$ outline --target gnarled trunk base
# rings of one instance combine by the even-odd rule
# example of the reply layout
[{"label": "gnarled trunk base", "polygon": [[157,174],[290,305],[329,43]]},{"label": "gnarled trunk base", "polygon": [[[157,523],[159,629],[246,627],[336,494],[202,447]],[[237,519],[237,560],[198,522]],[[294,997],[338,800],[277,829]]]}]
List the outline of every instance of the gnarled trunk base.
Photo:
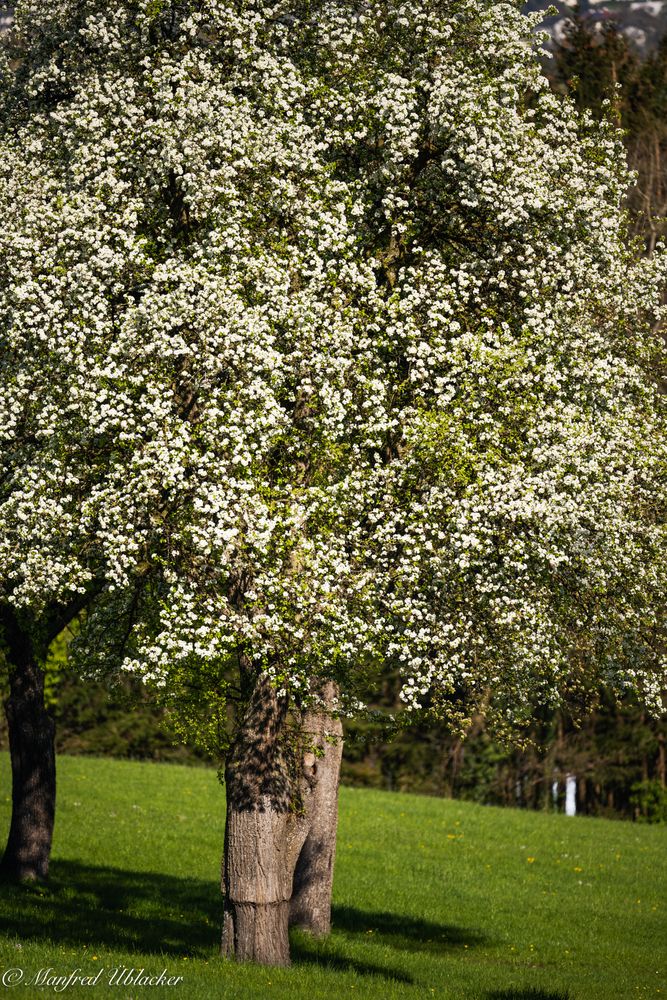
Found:
[{"label": "gnarled trunk base", "polygon": [[288,931],[289,907],[298,823],[294,814],[282,808],[282,803],[268,796],[262,796],[251,808],[237,809],[233,799],[228,806],[224,874],[225,902],[222,953],[239,961],[253,961],[266,965],[286,966],[290,964]]},{"label": "gnarled trunk base", "polygon": [[270,966],[288,966],[290,961],[288,931],[289,901],[283,901],[270,904],[246,903],[237,903],[225,913],[223,927],[223,956],[242,961],[254,961],[260,964]]}]

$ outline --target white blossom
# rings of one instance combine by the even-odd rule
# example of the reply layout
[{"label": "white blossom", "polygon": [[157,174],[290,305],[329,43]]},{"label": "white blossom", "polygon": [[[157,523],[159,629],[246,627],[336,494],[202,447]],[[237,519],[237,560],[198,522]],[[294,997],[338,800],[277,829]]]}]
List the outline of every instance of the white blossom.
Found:
[{"label": "white blossom", "polygon": [[623,196],[628,182],[620,137],[609,123],[596,124],[546,88],[531,44],[532,23],[511,6],[479,0],[368,0],[358,10],[331,2],[311,2],[307,19],[272,2],[55,0],[48,4],[17,3],[15,32],[0,48],[0,366],[0,600],[31,610],[103,583],[103,594],[89,612],[83,642],[88,658],[122,649],[123,667],[168,690],[192,672],[242,652],[273,677],[279,689],[301,695],[313,675],[341,680],[352,711],[371,666],[389,658],[400,664],[404,703],[457,717],[466,705],[490,701],[504,721],[521,721],[535,701],[556,701],[600,683],[633,688],[656,706],[665,687],[665,406],[653,380],[666,258],[639,261],[627,246]]}]

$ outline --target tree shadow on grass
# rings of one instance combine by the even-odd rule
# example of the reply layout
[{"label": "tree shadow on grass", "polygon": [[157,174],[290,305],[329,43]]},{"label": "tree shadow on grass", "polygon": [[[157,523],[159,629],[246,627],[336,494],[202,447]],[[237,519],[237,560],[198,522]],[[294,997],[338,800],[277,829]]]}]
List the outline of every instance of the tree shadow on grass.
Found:
[{"label": "tree shadow on grass", "polygon": [[329,938],[322,940],[315,939],[306,934],[292,935],[290,950],[293,962],[297,964],[311,964],[341,972],[354,972],[359,975],[374,976],[390,981],[395,981],[410,984],[414,982],[412,977],[404,971],[352,958],[340,952],[335,941]]},{"label": "tree shadow on grass", "polygon": [[159,873],[130,871],[100,866],[91,866],[68,860],[53,860],[48,884],[3,884],[0,888],[0,932],[26,939],[47,940],[74,945],[93,945],[110,949],[184,956],[209,955],[218,945],[222,910],[221,899],[211,882],[169,876]]},{"label": "tree shadow on grass", "polygon": [[340,951],[341,932],[349,942],[355,940],[403,951],[427,951],[440,953],[458,948],[471,947],[486,943],[486,939],[480,934],[463,928],[435,923],[395,913],[385,912],[363,911],[349,906],[338,906],[332,908],[333,933],[331,937],[318,940],[306,934],[296,934],[292,942],[292,956],[297,962],[323,965],[339,971],[355,971],[362,974],[380,976],[386,979],[406,983],[414,983],[413,978],[402,970],[393,969],[350,958]]},{"label": "tree shadow on grass", "polygon": [[[47,941],[72,946],[170,956],[210,957],[218,952],[223,901],[213,881],[178,877],[152,872],[140,872],[57,859],[53,861],[48,884],[0,884],[0,934],[25,940]],[[389,913],[373,913],[340,906],[334,908],[334,930],[405,950],[439,950],[481,943],[481,937],[468,931]],[[401,970],[346,956],[336,935],[320,941],[298,932],[292,939],[292,956],[295,963],[315,965],[408,983],[413,980]]]},{"label": "tree shadow on grass", "polygon": [[571,1000],[569,992],[554,992],[543,990],[538,988],[520,989],[512,989],[493,991],[485,994],[485,1000]]},{"label": "tree shadow on grass", "polygon": [[477,931],[456,926],[434,923],[421,919],[388,912],[366,912],[347,906],[334,906],[332,910],[333,929],[371,939],[381,940],[382,944],[402,950],[413,951],[425,951],[438,953],[488,944],[489,939]]}]

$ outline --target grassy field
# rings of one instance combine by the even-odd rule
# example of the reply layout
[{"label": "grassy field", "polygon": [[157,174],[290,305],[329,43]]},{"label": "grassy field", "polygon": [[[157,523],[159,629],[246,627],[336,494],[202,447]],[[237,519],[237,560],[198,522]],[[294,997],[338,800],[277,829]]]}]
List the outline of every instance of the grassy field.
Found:
[{"label": "grassy field", "polygon": [[[99,975],[96,986],[68,987],[64,995],[129,998],[171,995],[194,1000],[265,1000],[336,1000],[340,997],[478,1000],[627,1000],[667,995],[667,829],[600,820],[543,815],[412,796],[342,789],[333,934],[320,944],[299,933],[292,936],[293,968],[270,970],[220,961],[217,954],[221,911],[218,876],[223,836],[223,794],[212,771],[185,767],[66,757],[59,761],[59,802],[50,885],[1,889],[0,900],[0,992],[30,998],[54,993],[53,988],[25,984],[43,968],[64,976],[79,968],[85,975]],[[172,987],[108,985],[112,970],[121,967],[183,978]],[[6,754],[0,758],[0,836],[4,841],[9,815],[9,769]]]}]

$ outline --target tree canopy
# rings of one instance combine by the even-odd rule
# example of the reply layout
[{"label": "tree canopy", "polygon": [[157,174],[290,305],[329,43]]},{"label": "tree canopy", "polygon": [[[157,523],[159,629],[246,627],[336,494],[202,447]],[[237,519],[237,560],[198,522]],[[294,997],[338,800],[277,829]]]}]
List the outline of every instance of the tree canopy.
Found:
[{"label": "tree canopy", "polygon": [[[654,378],[665,257],[641,260],[628,242],[623,197],[628,181],[621,142],[612,122],[598,122],[549,90],[533,50],[532,22],[511,5],[472,0],[268,3],[255,0],[60,0],[44,5],[25,0],[0,56],[0,538],[1,600],[27,615],[99,584],[80,641],[85,658],[123,667],[164,689],[240,658],[243,684],[261,672],[286,696],[303,700],[316,678],[337,680],[349,710],[373,665],[389,658],[400,667],[404,704],[459,721],[480,705],[501,724],[520,724],[534,701],[583,700],[601,681],[636,689],[657,708],[665,685],[665,412]],[[216,698],[236,697],[238,680],[227,671],[216,680]]]}]

